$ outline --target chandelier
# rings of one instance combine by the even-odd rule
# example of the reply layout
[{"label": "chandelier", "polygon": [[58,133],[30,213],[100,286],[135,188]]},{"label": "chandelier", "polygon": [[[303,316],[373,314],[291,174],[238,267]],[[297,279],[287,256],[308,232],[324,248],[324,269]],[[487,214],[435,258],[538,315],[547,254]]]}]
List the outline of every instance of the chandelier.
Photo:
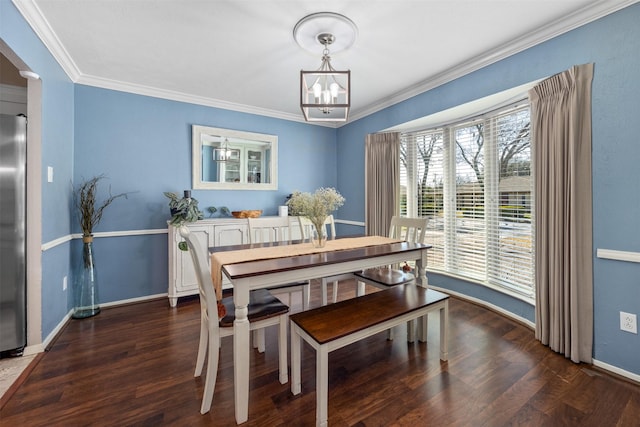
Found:
[{"label": "chandelier", "polygon": [[217,162],[239,162],[239,149],[234,149],[229,146],[229,142],[226,137],[221,143],[219,147],[213,149],[213,160]]},{"label": "chandelier", "polygon": [[355,40],[357,29],[352,21],[341,15],[329,12],[322,12],[307,16],[298,22],[294,30],[294,37],[300,46],[311,51],[319,45],[323,46],[321,67],[314,71],[300,71],[300,104],[305,120],[309,122],[345,122],[348,117],[350,106],[350,70],[340,72],[332,67],[329,47],[333,45],[335,47],[334,51],[346,49],[352,45]]}]

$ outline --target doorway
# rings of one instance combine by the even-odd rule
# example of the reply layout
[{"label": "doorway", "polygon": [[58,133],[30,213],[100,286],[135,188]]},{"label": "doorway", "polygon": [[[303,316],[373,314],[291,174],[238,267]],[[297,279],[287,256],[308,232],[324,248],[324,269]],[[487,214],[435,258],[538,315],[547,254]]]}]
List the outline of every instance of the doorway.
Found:
[{"label": "doorway", "polygon": [[[3,67],[0,76],[0,99],[7,99],[14,104],[15,99],[20,97],[19,93],[26,88],[27,144],[26,162],[27,166],[26,179],[27,196],[26,233],[26,257],[27,273],[26,277],[27,297],[27,346],[24,351],[25,355],[43,352],[41,288],[42,284],[42,203],[41,199],[42,189],[41,179],[42,173],[41,125],[42,121],[42,83],[38,75],[34,73],[26,63],[14,53],[15,52],[0,38],[0,59]],[[14,105],[6,107],[24,108],[24,106]]]}]

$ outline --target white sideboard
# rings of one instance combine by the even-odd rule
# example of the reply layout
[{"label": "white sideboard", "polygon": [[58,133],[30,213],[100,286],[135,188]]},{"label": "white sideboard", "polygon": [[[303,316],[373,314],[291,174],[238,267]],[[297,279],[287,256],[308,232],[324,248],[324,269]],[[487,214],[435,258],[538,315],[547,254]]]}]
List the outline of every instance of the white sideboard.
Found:
[{"label": "white sideboard", "polygon": [[[183,240],[176,227],[168,226],[168,296],[171,307],[175,307],[179,297],[198,294],[197,280],[190,255],[187,251],[183,251],[178,248],[178,244]],[[219,218],[205,219],[187,225],[192,233],[196,235],[202,244],[206,244],[207,248],[211,247],[232,245],[248,243],[248,227],[246,219],[239,219],[231,218]],[[290,217],[291,223],[292,239],[300,239],[300,232],[296,217]],[[230,283],[223,279],[223,288],[229,287]]]}]

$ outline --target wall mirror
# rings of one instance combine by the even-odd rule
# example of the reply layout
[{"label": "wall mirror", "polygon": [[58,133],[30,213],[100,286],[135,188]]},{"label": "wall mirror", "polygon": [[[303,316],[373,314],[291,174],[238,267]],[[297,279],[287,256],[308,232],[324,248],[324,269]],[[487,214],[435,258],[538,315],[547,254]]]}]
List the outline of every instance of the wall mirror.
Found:
[{"label": "wall mirror", "polygon": [[192,159],[193,189],[259,190],[277,190],[277,136],[196,125],[192,125]]}]

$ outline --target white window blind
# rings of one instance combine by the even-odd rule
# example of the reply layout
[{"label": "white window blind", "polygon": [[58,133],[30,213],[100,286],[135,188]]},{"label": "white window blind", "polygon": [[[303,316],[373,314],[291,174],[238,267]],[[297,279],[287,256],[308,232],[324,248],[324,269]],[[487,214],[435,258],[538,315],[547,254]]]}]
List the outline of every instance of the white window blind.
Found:
[{"label": "white window blind", "polygon": [[429,269],[439,270],[533,298],[532,190],[529,106],[510,107],[445,127],[404,134],[402,138],[401,167],[401,215],[426,217],[430,219],[426,240],[434,246],[429,255]]},{"label": "white window blind", "polygon": [[498,186],[497,191],[497,211],[494,207],[491,212],[498,212],[494,220],[492,216],[492,226],[489,238],[495,251],[491,251],[488,279],[491,283],[512,289],[533,298],[533,266],[534,254],[532,212],[533,177],[531,163],[530,111],[528,106],[498,115],[493,120],[493,132],[492,139],[496,140],[494,152],[497,157],[495,163]]},{"label": "white window blind", "polygon": [[411,216],[428,217],[429,221],[426,236],[427,241],[433,246],[429,253],[429,265],[438,268],[444,268],[444,224],[443,209],[444,169],[443,165],[444,159],[443,130],[430,131],[405,135],[401,144],[401,198],[400,212],[402,216]]}]

